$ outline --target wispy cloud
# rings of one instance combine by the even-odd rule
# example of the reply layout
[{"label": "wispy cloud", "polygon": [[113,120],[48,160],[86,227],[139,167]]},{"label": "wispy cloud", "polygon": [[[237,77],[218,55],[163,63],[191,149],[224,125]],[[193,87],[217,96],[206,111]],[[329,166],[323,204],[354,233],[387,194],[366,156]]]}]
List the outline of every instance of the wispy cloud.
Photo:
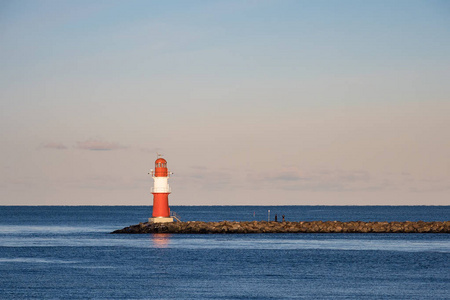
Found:
[{"label": "wispy cloud", "polygon": [[298,169],[293,167],[288,167],[290,168],[285,168],[277,170],[271,170],[267,172],[263,173],[262,172],[256,173],[251,172],[247,175],[247,179],[252,182],[258,183],[281,182],[296,182],[302,180],[307,180],[308,178],[303,175]]},{"label": "wispy cloud", "polygon": [[153,148],[144,147],[140,148],[140,151],[146,153],[150,153],[157,154],[157,153],[161,154],[162,150],[163,149],[155,147]]},{"label": "wispy cloud", "polygon": [[[295,167],[273,170],[266,173],[249,173],[247,179],[250,184],[257,187],[266,186],[276,187],[281,189],[292,190],[332,191],[345,191],[354,190],[381,189],[376,179],[375,182],[368,172],[359,170],[355,171],[333,170],[302,171]],[[385,187],[388,185],[381,185]]]},{"label": "wispy cloud", "polygon": [[425,179],[415,180],[413,185],[410,186],[410,191],[416,193],[423,193],[436,192],[449,191],[450,189],[450,180],[447,178],[440,178],[438,179]]},{"label": "wispy cloud", "polygon": [[64,145],[64,144],[56,142],[48,142],[50,143],[45,143],[43,146],[43,148],[54,149],[63,150],[68,148]]},{"label": "wispy cloud", "polygon": [[98,151],[105,151],[121,149],[126,148],[126,147],[115,142],[108,142],[95,139],[89,139],[89,140],[78,142],[76,148],[87,150]]},{"label": "wispy cloud", "polygon": [[85,178],[67,179],[58,180],[58,184],[79,189],[104,190],[122,190],[139,189],[144,190],[148,189],[149,181],[141,178],[132,178],[128,176],[104,175],[98,175]]},{"label": "wispy cloud", "polygon": [[194,187],[202,189],[212,190],[216,190],[229,189],[237,186],[236,178],[234,178],[231,170],[222,168],[218,169],[211,169],[206,167],[200,166],[196,166],[189,169],[193,172],[186,173],[183,175],[180,171],[174,179],[178,181],[177,184]]}]

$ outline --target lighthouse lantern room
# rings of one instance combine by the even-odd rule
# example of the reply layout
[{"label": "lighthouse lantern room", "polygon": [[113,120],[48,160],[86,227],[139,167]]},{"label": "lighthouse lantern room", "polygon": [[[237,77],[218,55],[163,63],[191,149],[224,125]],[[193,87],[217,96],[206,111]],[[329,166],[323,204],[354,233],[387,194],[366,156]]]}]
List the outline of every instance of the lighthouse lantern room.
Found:
[{"label": "lighthouse lantern room", "polygon": [[173,217],[171,217],[170,210],[168,202],[168,196],[171,192],[170,187],[168,183],[168,179],[172,173],[169,172],[167,168],[167,161],[159,156],[155,162],[155,169],[150,171],[154,181],[153,187],[151,191],[153,195],[153,209],[152,218],[149,218],[149,222],[158,223],[173,222]]}]

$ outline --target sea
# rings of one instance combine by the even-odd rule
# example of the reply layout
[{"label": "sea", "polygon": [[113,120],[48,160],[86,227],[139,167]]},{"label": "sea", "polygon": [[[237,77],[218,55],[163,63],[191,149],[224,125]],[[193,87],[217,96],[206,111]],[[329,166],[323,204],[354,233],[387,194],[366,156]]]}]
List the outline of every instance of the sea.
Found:
[{"label": "sea", "polygon": [[[286,234],[109,234],[114,230],[147,221],[152,211],[152,206],[0,206],[0,299],[450,299],[450,234],[366,234],[360,233],[316,234],[308,233]],[[420,221],[450,221],[450,206],[173,206],[172,210],[184,221],[236,221],[273,220],[276,214],[279,222],[284,214],[286,221]]]}]

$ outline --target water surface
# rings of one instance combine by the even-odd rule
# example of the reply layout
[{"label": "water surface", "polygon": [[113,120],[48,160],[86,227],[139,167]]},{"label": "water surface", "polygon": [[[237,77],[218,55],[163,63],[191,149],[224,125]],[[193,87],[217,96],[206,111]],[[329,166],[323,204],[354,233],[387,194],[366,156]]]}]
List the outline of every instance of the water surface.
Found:
[{"label": "water surface", "polygon": [[[151,207],[0,207],[0,298],[141,299],[366,299],[447,299],[450,292],[450,238],[448,234],[238,234],[234,235],[148,234],[132,235],[108,233],[113,230],[144,221],[151,212]],[[446,220],[450,207],[229,207],[177,207],[176,210],[184,220],[220,221],[225,220],[249,221],[267,219],[267,212],[285,214],[289,221],[306,220],[418,221]]]}]

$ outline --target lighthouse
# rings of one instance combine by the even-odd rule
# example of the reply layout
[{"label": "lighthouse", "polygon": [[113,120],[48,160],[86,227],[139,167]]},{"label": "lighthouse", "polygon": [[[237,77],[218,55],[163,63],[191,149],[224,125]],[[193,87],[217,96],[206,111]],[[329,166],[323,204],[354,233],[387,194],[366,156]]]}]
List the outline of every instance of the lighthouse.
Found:
[{"label": "lighthouse", "polygon": [[171,217],[170,210],[168,202],[168,196],[171,192],[170,187],[168,183],[168,179],[171,173],[167,170],[167,161],[159,156],[155,162],[155,169],[150,171],[153,178],[154,182],[153,188],[151,190],[153,197],[153,209],[152,218],[149,218],[149,222],[158,223],[173,222],[173,217]]}]

